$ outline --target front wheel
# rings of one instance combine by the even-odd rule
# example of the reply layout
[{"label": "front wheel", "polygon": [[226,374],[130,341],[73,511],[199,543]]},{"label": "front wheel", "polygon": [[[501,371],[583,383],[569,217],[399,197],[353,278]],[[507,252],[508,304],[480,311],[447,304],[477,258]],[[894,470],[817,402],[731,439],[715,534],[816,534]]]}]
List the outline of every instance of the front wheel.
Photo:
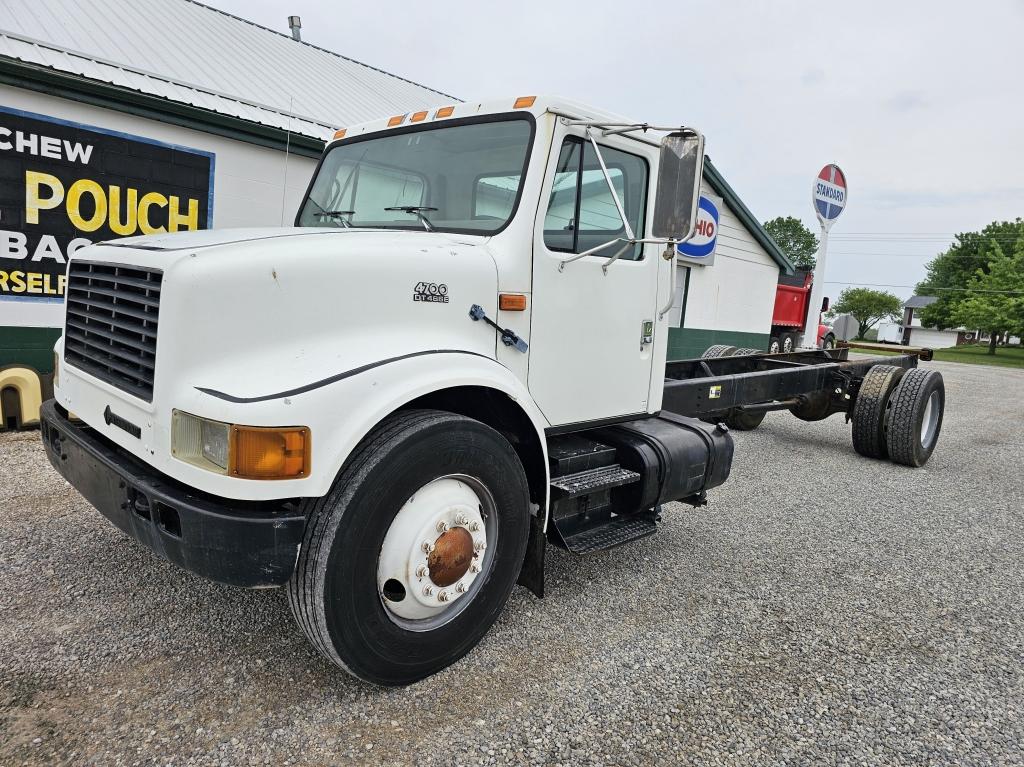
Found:
[{"label": "front wheel", "polygon": [[403,685],[422,679],[452,664],[475,646],[498,617],[516,581],[525,554],[529,525],[529,497],[524,469],[510,443],[490,427],[466,417],[439,411],[408,411],[391,415],[356,448],[325,498],[308,500],[306,529],[297,565],[289,586],[289,600],[294,616],[313,644],[332,662],[364,680],[383,685]]},{"label": "front wheel", "polygon": [[834,336],[828,333],[823,339],[821,348],[825,350],[831,350],[836,348],[836,340]]}]

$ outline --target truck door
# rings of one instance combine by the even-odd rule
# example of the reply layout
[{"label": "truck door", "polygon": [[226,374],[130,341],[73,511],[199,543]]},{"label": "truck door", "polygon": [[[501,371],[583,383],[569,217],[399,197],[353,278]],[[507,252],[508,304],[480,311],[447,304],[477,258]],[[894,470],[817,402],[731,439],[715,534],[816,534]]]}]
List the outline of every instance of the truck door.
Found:
[{"label": "truck door", "polygon": [[[562,265],[568,258],[626,234],[594,149],[583,133],[569,132],[554,143],[537,216],[534,243],[532,313],[528,380],[530,392],[552,425],[576,424],[648,412],[654,347],[652,336],[656,321],[659,268],[658,246],[631,245],[612,263],[608,262],[624,245],[619,242],[596,253]],[[644,237],[650,182],[650,164],[644,144],[619,137],[598,140],[609,176],[637,238]]]}]

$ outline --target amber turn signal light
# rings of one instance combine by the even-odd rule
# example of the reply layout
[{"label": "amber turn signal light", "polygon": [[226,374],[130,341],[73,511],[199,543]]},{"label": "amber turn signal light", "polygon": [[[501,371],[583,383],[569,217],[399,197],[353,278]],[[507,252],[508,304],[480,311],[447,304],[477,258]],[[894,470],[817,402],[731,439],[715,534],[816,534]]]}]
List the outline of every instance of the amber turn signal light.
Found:
[{"label": "amber turn signal light", "polygon": [[242,478],[268,480],[301,478],[309,475],[311,459],[311,436],[309,430],[303,427],[266,428],[261,427],[233,426],[230,474]]},{"label": "amber turn signal light", "polygon": [[527,306],[527,297],[523,294],[516,294],[504,293],[499,295],[499,309],[503,311],[524,311]]}]

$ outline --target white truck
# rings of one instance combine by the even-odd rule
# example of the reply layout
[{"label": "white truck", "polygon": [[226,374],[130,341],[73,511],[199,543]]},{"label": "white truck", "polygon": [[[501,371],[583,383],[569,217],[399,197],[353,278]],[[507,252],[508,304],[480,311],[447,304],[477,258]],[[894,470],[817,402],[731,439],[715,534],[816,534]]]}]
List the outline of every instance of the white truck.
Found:
[{"label": "white truck", "polygon": [[314,645],[330,660],[366,681],[404,685],[449,665],[474,647],[498,616],[517,580],[542,596],[544,552],[549,541],[581,554],[655,533],[662,504],[679,499],[698,506],[729,475],[733,446],[729,428],[755,428],[766,411],[787,409],[809,421],[842,411],[854,420],[854,446],[862,453],[916,466],[928,459],[939,433],[944,399],[940,375],[917,369],[915,357],[886,358],[886,365],[847,361],[845,350],[768,355],[713,348],[705,359],[665,362],[676,244],[691,235],[703,161],[703,139],[696,130],[634,124],[567,101],[527,97],[499,103],[465,104],[392,117],[339,131],[327,146],[292,228],[192,232],[115,240],[80,250],[69,263],[65,332],[56,347],[55,398],[43,406],[42,435],[50,461],[104,516],[159,555],[201,576],[244,587],[287,586],[293,614]]}]

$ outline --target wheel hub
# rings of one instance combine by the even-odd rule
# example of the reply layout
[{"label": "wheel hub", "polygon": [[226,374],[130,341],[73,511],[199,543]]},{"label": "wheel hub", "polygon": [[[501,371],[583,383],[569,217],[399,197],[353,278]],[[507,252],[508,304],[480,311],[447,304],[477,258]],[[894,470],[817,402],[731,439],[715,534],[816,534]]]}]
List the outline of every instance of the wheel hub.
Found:
[{"label": "wheel hub", "polygon": [[489,519],[494,520],[493,504],[486,490],[468,477],[445,477],[430,482],[414,494],[399,511],[385,537],[378,562],[378,590],[386,610],[401,623],[408,621],[425,622],[431,619],[444,617],[470,594],[477,579],[489,566],[488,536],[493,534],[485,518],[485,508]]}]

